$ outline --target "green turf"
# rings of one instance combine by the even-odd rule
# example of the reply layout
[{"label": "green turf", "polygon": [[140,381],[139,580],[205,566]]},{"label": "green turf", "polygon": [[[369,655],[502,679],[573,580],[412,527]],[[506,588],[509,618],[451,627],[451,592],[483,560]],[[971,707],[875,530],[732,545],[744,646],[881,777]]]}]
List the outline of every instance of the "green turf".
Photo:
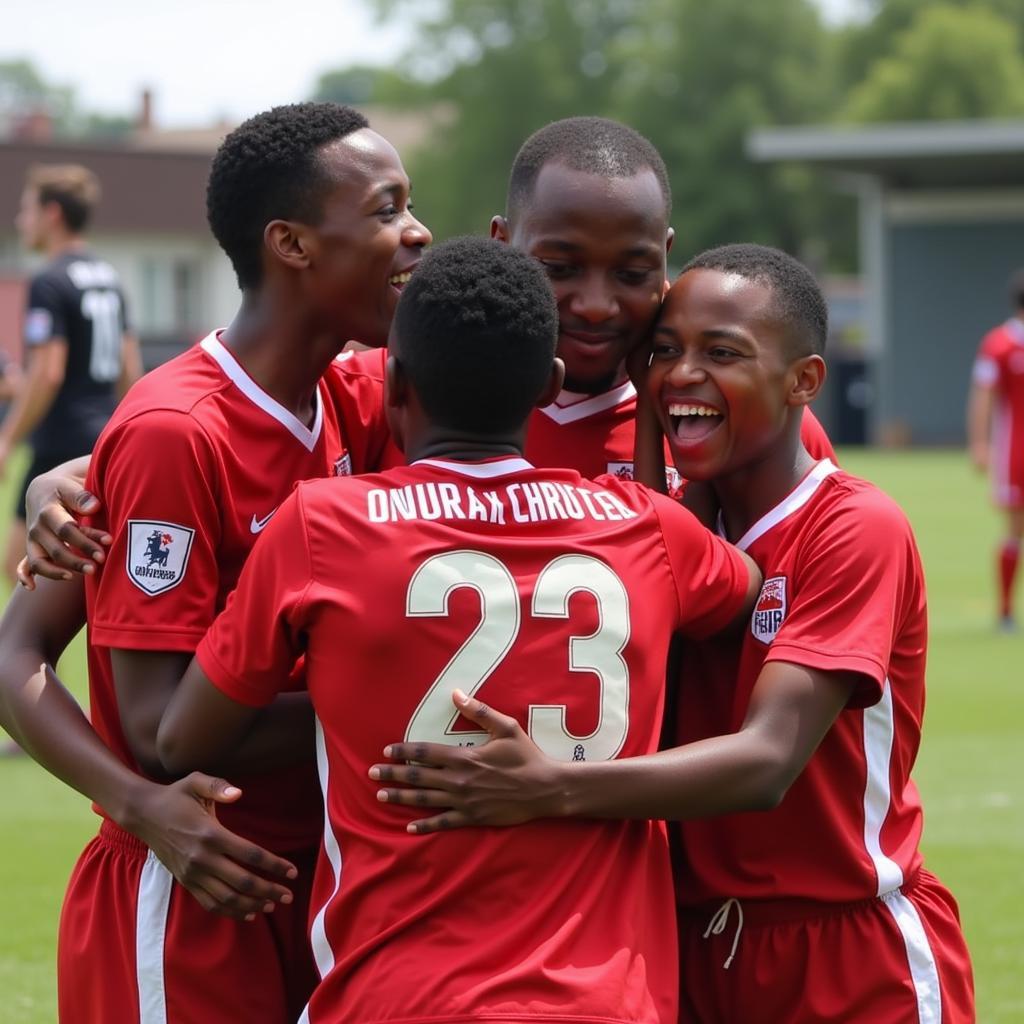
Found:
[{"label": "green turf", "polygon": [[[1024,634],[1000,636],[993,631],[992,549],[999,523],[986,504],[985,488],[958,452],[896,453],[843,451],[844,466],[879,483],[905,507],[917,531],[928,575],[931,617],[928,707],[924,740],[916,774],[926,805],[925,851],[928,865],[943,878],[958,897],[975,964],[980,1022],[1002,1024],[1024,1020],[1024,988],[1019,980],[1024,942],[1024,897],[1020,896],[1019,868],[1024,859],[1024,801],[1020,787],[1024,764]],[[26,761],[0,761],[3,900],[0,904],[0,1019],[11,1024],[41,1024],[54,1020],[54,939],[62,891],[75,856],[95,827],[85,802]],[[84,657],[80,647],[66,659],[66,679],[83,692]],[[0,494],[0,506],[8,507],[6,495]]]}]

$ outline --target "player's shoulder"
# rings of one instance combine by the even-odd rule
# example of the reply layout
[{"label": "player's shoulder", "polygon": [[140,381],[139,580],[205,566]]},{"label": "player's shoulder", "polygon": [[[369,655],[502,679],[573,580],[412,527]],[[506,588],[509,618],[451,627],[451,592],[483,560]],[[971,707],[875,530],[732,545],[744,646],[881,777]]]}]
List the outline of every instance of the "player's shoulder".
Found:
[{"label": "player's shoulder", "polygon": [[1007,351],[1015,342],[1005,322],[994,327],[984,335],[979,347],[979,354],[990,357],[996,357]]},{"label": "player's shoulder", "polygon": [[334,380],[342,383],[359,379],[366,379],[382,383],[387,355],[386,349],[374,347],[374,349],[347,351],[340,354],[332,361],[325,376],[328,381]]},{"label": "player's shoulder", "polygon": [[177,428],[189,433],[203,431],[207,417],[206,406],[209,400],[222,395],[230,383],[197,344],[150,371],[133,385],[117,408],[110,422],[110,429],[124,429],[130,424],[132,429],[155,429],[164,424],[175,423]]},{"label": "player's shoulder", "polygon": [[842,469],[838,469],[823,481],[821,500],[808,510],[815,532],[842,543],[853,543],[882,550],[890,550],[892,545],[913,539],[913,531],[905,512],[893,498],[874,484]]}]

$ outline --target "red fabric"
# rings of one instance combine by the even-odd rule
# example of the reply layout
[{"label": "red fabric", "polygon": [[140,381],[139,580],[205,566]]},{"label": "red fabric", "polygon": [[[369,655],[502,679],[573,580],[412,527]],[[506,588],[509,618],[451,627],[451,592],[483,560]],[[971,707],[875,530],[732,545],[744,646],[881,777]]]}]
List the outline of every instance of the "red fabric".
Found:
[{"label": "red fabric", "polygon": [[1012,540],[1003,543],[1000,548],[998,557],[999,567],[1000,599],[1001,615],[1009,618],[1013,613],[1013,592],[1020,556],[1020,543]]},{"label": "red fabric", "polygon": [[681,742],[733,732],[741,726],[762,664],[772,659],[823,670],[853,672],[859,680],[852,698],[777,809],[765,814],[740,814],[684,823],[678,894],[682,904],[772,896],[836,902],[856,901],[896,887],[920,868],[918,845],[922,824],[920,800],[910,774],[917,753],[924,702],[926,607],[922,569],[911,529],[899,507],[877,489],[823,462],[783,501],[738,541],[764,570],[765,584],[739,651],[727,643],[695,644],[684,659],[677,728]]},{"label": "red fabric", "polygon": [[[290,884],[296,900],[250,922],[237,922],[205,911],[189,893],[168,879],[165,870],[139,841],[107,821],[79,858],[70,881],[61,915],[58,949],[58,1003],[60,1024],[95,1024],[99,1021],[139,1024],[140,989],[136,926],[141,897],[143,917],[157,926],[164,924],[163,999],[157,990],[161,972],[142,971],[142,998],[165,1006],[167,1024],[211,1024],[218,1021],[296,1021],[315,983],[315,971],[309,951],[305,914],[313,870],[313,856],[295,858],[300,876]],[[160,910],[159,891],[164,884],[171,886],[165,914]],[[140,885],[148,860],[148,872],[158,891]],[[155,952],[159,958],[162,945],[156,937]]]},{"label": "red fabric", "polygon": [[[195,347],[147,375],[126,397],[98,441],[90,468],[88,486],[104,503],[93,524],[107,529],[114,538],[104,571],[87,579],[91,714],[96,729],[123,761],[137,768],[121,729],[110,662],[109,648],[191,652],[223,605],[258,534],[252,529],[271,516],[298,480],[330,473],[344,450],[333,408],[320,388],[323,418],[319,436],[308,446],[240,390],[206,349]],[[321,817],[311,750],[310,762],[271,774],[231,779],[245,791],[242,800],[220,812],[227,827],[281,853],[317,843]],[[194,531],[187,561],[175,585],[151,595],[132,582],[140,567],[136,551],[129,550],[130,521],[167,524],[170,550],[188,543],[186,531]]]},{"label": "red fabric", "polygon": [[811,408],[807,406],[804,410],[801,422],[801,440],[809,454],[816,460],[828,459],[837,464],[838,460],[830,440],[822,425]]},{"label": "red fabric", "polygon": [[[756,903],[744,903],[744,921],[730,967],[723,966],[731,951],[739,922],[734,907],[721,933],[703,937],[717,906],[683,914],[680,923],[681,988],[680,1024],[749,1024],[754,1021],[819,1024],[824,1021],[869,1021],[873,1024],[919,1024],[923,1019],[943,1024],[972,1024],[975,1020],[972,972],[955,901],[938,880],[924,871],[904,893],[923,926],[925,944],[917,943],[912,921],[907,929],[914,952],[918,978],[911,969],[908,943],[894,911],[906,921],[907,905],[901,901],[876,899],[841,906],[793,902],[787,907],[773,900],[774,922],[769,915],[759,915]],[[939,993],[928,985],[937,973]]]},{"label": "red fabric", "polygon": [[[545,821],[510,830],[473,830],[416,838],[403,830],[415,812],[375,801],[366,771],[388,741],[403,738],[480,743],[454,720],[449,691],[457,684],[519,720],[555,756],[593,759],[651,753],[659,740],[665,655],[674,628],[703,633],[732,619],[742,604],[747,572],[738,556],[671,500],[608,477],[591,484],[572,471],[537,471],[516,458],[460,467],[432,461],[350,481],[304,483],[278,513],[243,571],[239,587],[196,653],[209,678],[229,696],[252,705],[272,700],[283,668],[305,650],[309,687],[322,729],[321,773],[328,776],[329,827],[315,885],[314,946],[324,980],[310,1004],[313,1022],[526,1020],[663,1022],[674,1019],[677,978],[665,828],[658,822]],[[457,651],[460,659],[454,678],[434,684]]]},{"label": "red fabric", "polygon": [[991,442],[991,471],[994,501],[1000,506],[1008,508],[1024,508],[1024,325],[1020,320],[1012,319],[988,333],[982,341],[973,371],[974,381],[995,391],[995,402]]}]

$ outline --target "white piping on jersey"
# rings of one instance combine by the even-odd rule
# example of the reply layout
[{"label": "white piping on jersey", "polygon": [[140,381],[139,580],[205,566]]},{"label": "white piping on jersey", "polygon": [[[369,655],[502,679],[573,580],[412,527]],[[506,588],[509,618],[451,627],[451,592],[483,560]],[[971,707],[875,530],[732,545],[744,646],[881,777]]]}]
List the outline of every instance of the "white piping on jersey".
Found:
[{"label": "white piping on jersey", "polygon": [[563,391],[554,402],[540,409],[539,411],[561,425],[575,422],[623,403],[636,398],[636,392],[632,382],[628,381],[618,387],[598,395],[590,396],[580,401],[576,401],[571,404],[559,405],[559,400],[568,400],[578,397],[575,393]]},{"label": "white piping on jersey", "polygon": [[[808,502],[824,479],[839,470],[827,457],[817,463],[792,492],[781,502],[754,523],[734,545],[740,550],[745,551],[757,540],[769,530],[796,512]],[[719,512],[718,533],[725,537],[723,518]]]},{"label": "white piping on jersey", "polygon": [[150,849],[141,872],[137,897],[135,945],[136,949],[136,975],[138,991],[140,1024],[167,1024],[167,1012],[164,971],[165,937],[169,905],[173,882],[172,876]]},{"label": "white piping on jersey", "polygon": [[505,459],[483,463],[475,463],[453,462],[435,459],[425,459],[417,460],[410,465],[429,465],[469,477],[480,479],[489,479],[530,470],[534,468],[527,460],[517,457],[512,457]]},{"label": "white piping on jersey", "polygon": [[917,1002],[919,1024],[941,1024],[942,1018],[941,986],[936,961],[917,909],[908,897],[898,890],[881,896],[881,901],[893,917],[904,942],[913,986]]},{"label": "white piping on jersey", "polygon": [[[327,911],[340,890],[342,871],[342,857],[339,844],[331,825],[328,800],[329,782],[329,765],[323,728],[319,717],[315,715],[316,750],[318,771],[324,804],[324,849],[333,872],[335,881],[332,893],[318,911],[311,926],[311,944],[317,969],[322,980],[333,969],[335,962],[333,950],[326,932],[325,919]],[[309,1020],[308,1005],[300,1018],[300,1024]]]},{"label": "white piping on jersey", "polygon": [[863,711],[863,738],[866,766],[866,778],[863,802],[864,812],[864,840],[866,850],[872,861],[877,879],[876,895],[883,896],[897,889],[903,884],[904,878],[901,868],[881,850],[881,833],[891,805],[890,768],[894,731],[893,701],[890,681],[885,679],[880,701]]},{"label": "white piping on jersey", "polygon": [[226,375],[250,401],[280,423],[310,451],[314,449],[321,433],[323,421],[323,402],[318,385],[314,395],[315,413],[312,428],[308,427],[258,386],[239,364],[231,353],[220,341],[215,332],[211,332],[200,343],[201,348],[214,359]]}]

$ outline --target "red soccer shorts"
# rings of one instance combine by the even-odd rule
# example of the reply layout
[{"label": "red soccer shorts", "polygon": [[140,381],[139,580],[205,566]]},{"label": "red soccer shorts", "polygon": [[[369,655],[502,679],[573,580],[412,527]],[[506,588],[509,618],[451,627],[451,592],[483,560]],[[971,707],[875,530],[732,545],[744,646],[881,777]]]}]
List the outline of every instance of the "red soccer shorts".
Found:
[{"label": "red soccer shorts", "polygon": [[1020,416],[1013,418],[1005,406],[997,406],[992,433],[991,460],[991,472],[994,502],[998,507],[1015,509],[1024,508],[1024,433]]},{"label": "red soccer shorts", "polygon": [[58,949],[58,1003],[60,1024],[95,1024],[102,1021],[123,1024],[230,1024],[245,1020],[281,1024],[296,1021],[317,980],[307,934],[309,892],[316,852],[289,857],[299,869],[299,878],[290,884],[296,899],[251,922],[237,921],[207,912],[180,886],[144,844],[107,820],[83,852],[72,874],[61,913]]},{"label": "red soccer shorts", "polygon": [[[913,883],[884,897],[851,904],[822,904],[805,901],[748,901],[742,905],[743,923],[737,938],[738,914],[734,904],[722,932],[703,937],[718,907],[682,911],[680,925],[681,984],[680,1024],[715,1024],[859,1022],[874,1024],[972,1024],[975,1020],[972,971],[954,899],[935,877],[922,870]],[[735,944],[735,956],[728,970],[724,966]]]}]

